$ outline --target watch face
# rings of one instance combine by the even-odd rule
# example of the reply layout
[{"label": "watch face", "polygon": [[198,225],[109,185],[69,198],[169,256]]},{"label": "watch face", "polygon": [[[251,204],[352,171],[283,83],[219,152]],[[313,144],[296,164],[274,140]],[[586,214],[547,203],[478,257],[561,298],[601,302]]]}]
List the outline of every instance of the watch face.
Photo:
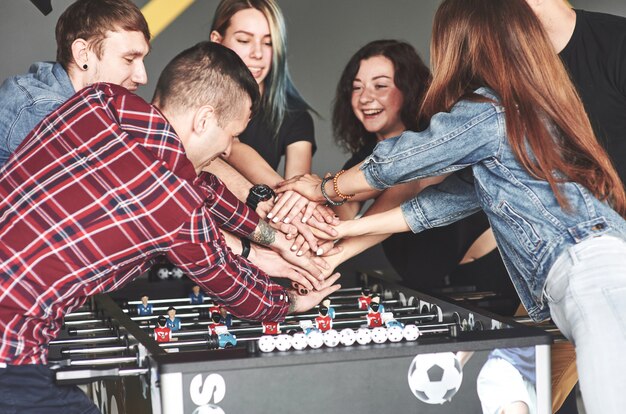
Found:
[{"label": "watch face", "polygon": [[269,200],[269,199],[274,197],[275,193],[269,186],[262,184],[259,185],[252,186],[251,193],[255,195],[254,196],[258,198],[259,201],[264,201]]}]

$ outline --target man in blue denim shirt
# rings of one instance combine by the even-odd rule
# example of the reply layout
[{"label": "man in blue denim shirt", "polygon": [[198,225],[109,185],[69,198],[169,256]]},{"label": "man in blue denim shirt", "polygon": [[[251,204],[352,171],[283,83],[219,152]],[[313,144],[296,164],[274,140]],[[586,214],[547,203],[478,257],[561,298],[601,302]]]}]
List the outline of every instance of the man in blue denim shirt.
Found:
[{"label": "man in blue denim shirt", "polygon": [[95,82],[108,82],[118,84],[132,91],[147,82],[147,78],[143,60],[149,50],[150,36],[147,23],[140,10],[129,0],[77,0],[59,18],[56,28],[57,50],[57,62],[38,62],[31,65],[28,73],[7,79],[0,87],[0,168],[4,165],[9,157],[39,122],[62,104],[77,91]]}]

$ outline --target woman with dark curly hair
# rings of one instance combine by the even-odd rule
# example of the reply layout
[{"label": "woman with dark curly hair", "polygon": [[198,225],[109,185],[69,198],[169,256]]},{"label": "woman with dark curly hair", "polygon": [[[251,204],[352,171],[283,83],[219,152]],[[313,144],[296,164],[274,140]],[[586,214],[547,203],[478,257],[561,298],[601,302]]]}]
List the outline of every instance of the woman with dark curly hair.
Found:
[{"label": "woman with dark curly hair", "polygon": [[[400,135],[405,130],[419,131],[428,125],[418,115],[424,93],[430,81],[430,72],[411,44],[395,40],[378,40],[369,43],[357,51],[348,62],[338,82],[333,113],[333,129],[337,143],[352,153],[352,158],[344,165],[344,169],[349,169],[369,156],[378,142]],[[381,242],[386,256],[407,286],[424,291],[440,290],[450,284],[475,286],[479,290],[497,291],[501,300],[490,302],[492,310],[510,314],[518,307],[519,301],[499,256],[486,216],[482,213],[477,213],[451,225],[430,230],[419,234],[405,233],[396,234]],[[367,199],[377,199],[364,215],[387,210],[410,198],[427,186],[442,181],[442,176],[392,187],[384,192],[374,191],[359,194],[343,205],[333,207],[341,219],[352,219],[358,214]],[[345,251],[343,257],[351,256],[372,245],[375,239],[358,238],[340,242]]]}]

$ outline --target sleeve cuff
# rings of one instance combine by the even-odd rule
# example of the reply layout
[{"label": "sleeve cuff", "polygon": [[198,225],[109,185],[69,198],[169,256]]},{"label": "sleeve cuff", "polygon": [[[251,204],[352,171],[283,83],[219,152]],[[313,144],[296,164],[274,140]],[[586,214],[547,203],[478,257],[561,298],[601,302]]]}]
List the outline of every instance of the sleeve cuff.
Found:
[{"label": "sleeve cuff", "polygon": [[368,184],[374,189],[379,190],[383,190],[391,186],[393,184],[388,184],[381,179],[380,174],[380,169],[379,165],[375,162],[372,155],[369,155],[364,161],[360,167],[360,169],[363,173]]},{"label": "sleeve cuff", "polygon": [[401,210],[404,218],[407,224],[413,233],[418,233],[423,231],[432,227],[427,220],[423,210],[420,206],[417,197],[406,201],[401,204]]}]

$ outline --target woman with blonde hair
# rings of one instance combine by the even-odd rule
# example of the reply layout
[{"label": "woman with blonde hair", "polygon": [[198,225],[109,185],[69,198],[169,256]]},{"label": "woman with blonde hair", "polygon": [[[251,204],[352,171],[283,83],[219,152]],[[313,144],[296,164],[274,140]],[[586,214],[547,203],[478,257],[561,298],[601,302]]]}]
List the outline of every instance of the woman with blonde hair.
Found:
[{"label": "woman with blonde hair", "polygon": [[[290,77],[287,62],[286,28],[282,12],[274,0],[222,0],[216,9],[211,27],[210,40],[226,46],[235,51],[249,68],[259,86],[262,98],[260,110],[253,117],[245,131],[238,138],[257,151],[273,169],[277,169],[282,157],[285,156],[285,169],[284,176],[288,178],[296,175],[310,172],[312,157],[315,147],[313,120],[309,112],[311,108],[297,91]],[[257,165],[250,165],[248,173],[241,171],[250,181],[263,182],[263,180],[255,180]],[[232,155],[245,157],[240,153]]]},{"label": "woman with blonde hair", "polygon": [[408,231],[417,232],[456,221],[481,208],[487,214],[509,274],[530,316],[539,321],[551,317],[563,334],[575,344],[581,391],[587,413],[618,413],[626,406],[626,394],[615,390],[626,389],[626,360],[622,355],[626,344],[626,221],[626,196],[615,169],[595,137],[579,97],[541,25],[525,0],[444,0],[435,15],[431,44],[433,79],[422,104],[422,114],[431,120],[428,128],[420,132],[407,132],[378,144],[370,158],[346,172],[323,180],[308,175],[283,184],[280,191],[294,189],[313,199],[339,201],[360,192],[445,173],[452,174],[439,185],[432,186],[394,210],[338,225],[341,237]]}]

